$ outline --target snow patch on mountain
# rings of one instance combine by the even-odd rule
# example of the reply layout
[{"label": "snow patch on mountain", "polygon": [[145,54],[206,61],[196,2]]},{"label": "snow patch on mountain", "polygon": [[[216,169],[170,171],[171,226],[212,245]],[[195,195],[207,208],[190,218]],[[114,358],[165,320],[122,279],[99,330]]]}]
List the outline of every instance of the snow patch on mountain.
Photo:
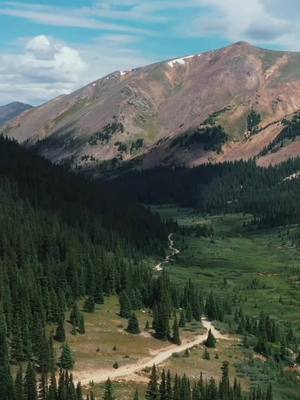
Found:
[{"label": "snow patch on mountain", "polygon": [[186,60],[196,57],[198,57],[201,55],[199,54],[187,56],[180,58],[174,59],[167,62],[168,66],[172,68],[177,64],[179,64],[184,65],[186,62]]}]

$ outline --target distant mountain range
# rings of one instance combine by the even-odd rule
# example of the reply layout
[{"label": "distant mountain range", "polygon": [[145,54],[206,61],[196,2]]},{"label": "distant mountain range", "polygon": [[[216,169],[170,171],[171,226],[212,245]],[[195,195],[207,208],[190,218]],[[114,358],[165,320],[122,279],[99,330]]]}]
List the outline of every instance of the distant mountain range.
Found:
[{"label": "distant mountain range", "polygon": [[127,71],[115,72],[68,95],[58,97],[17,117],[3,128],[3,132],[27,146],[33,147],[40,153],[54,162],[66,163],[73,167],[95,175],[134,168],[149,168],[159,165],[180,165],[193,166],[209,162],[220,162],[231,160],[255,158],[260,166],[277,163],[300,154],[300,53],[264,50],[241,41],[231,46],[215,51],[192,55]]},{"label": "distant mountain range", "polygon": [[6,124],[8,122],[18,116],[25,111],[32,108],[32,106],[28,104],[26,104],[19,102],[13,102],[3,106],[0,106],[0,125]]}]

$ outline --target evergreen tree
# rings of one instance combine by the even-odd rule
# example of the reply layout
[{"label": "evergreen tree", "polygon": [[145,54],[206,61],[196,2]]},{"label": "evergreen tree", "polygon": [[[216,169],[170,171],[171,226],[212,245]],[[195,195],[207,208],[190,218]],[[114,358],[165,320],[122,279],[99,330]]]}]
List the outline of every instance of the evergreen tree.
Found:
[{"label": "evergreen tree", "polygon": [[[95,301],[93,296],[88,296],[84,303],[83,308],[84,311],[89,313],[93,313],[95,310]],[[77,326],[80,324],[80,314],[79,316],[79,320]]]},{"label": "evergreen tree", "polygon": [[113,393],[113,388],[112,383],[109,377],[105,383],[104,392],[103,400],[113,400],[115,399]]},{"label": "evergreen tree", "polygon": [[208,333],[208,334],[207,338],[205,342],[205,346],[209,348],[215,348],[216,346],[216,340],[210,329]]},{"label": "evergreen tree", "polygon": [[133,399],[134,400],[139,400],[139,394],[137,389],[136,389]]},{"label": "evergreen tree", "polygon": [[80,317],[80,319],[78,329],[80,334],[85,334],[85,327],[84,316],[81,312]]},{"label": "evergreen tree", "polygon": [[169,370],[168,369],[166,380],[166,399],[164,400],[172,400],[173,394],[172,387],[172,383],[171,374]]},{"label": "evergreen tree", "polygon": [[230,398],[230,391],[229,372],[229,363],[226,361],[224,361],[222,365],[222,377],[220,382],[219,389],[220,398],[223,400],[229,400]]},{"label": "evergreen tree", "polygon": [[59,364],[62,369],[67,370],[72,370],[74,366],[75,362],[74,361],[73,355],[69,346],[66,342],[63,346],[61,356],[59,360]]},{"label": "evergreen tree", "polygon": [[177,317],[175,313],[175,316],[172,330],[173,330],[172,340],[174,344],[180,345],[181,343],[180,335],[179,330],[178,322],[177,321]]},{"label": "evergreen tree", "polygon": [[184,310],[182,309],[180,312],[179,327],[181,328],[185,327],[186,323],[185,314]]},{"label": "evergreen tree", "polygon": [[64,321],[61,319],[60,319],[57,327],[56,330],[55,334],[54,339],[59,342],[64,342],[66,339],[66,337],[64,325]]},{"label": "evergreen tree", "polygon": [[144,331],[149,331],[150,329],[150,325],[148,320],[147,319],[145,326]]},{"label": "evergreen tree", "polygon": [[15,400],[14,387],[9,365],[8,350],[6,336],[6,325],[3,313],[0,312],[0,400]]},{"label": "evergreen tree", "polygon": [[24,399],[27,400],[38,400],[37,389],[37,384],[35,371],[30,361],[27,366],[27,367],[24,380]]},{"label": "evergreen tree", "polygon": [[128,325],[127,330],[129,333],[135,334],[139,334],[140,332],[140,330],[138,320],[135,314],[136,313],[132,313],[128,321]]},{"label": "evergreen tree", "polygon": [[80,313],[79,308],[77,302],[75,302],[72,307],[70,314],[70,323],[73,325],[78,326],[80,322]]},{"label": "evergreen tree", "polygon": [[202,358],[205,360],[210,360],[210,355],[206,347],[205,350],[204,350]]},{"label": "evergreen tree", "polygon": [[129,298],[126,292],[124,291],[122,291],[119,296],[120,311],[119,313],[122,318],[130,318],[131,314],[131,306]]},{"label": "evergreen tree", "polygon": [[147,389],[145,398],[147,399],[145,400],[159,400],[159,394],[158,381],[158,377],[156,367],[157,366],[153,365],[151,373],[150,378]]},{"label": "evergreen tree", "polygon": [[76,387],[76,400],[83,400],[83,394],[81,384],[79,381]]},{"label": "evergreen tree", "polygon": [[166,400],[167,396],[166,378],[165,371],[166,370],[163,370],[161,375],[161,379],[160,383],[159,388],[160,395],[159,400]]},{"label": "evergreen tree", "polygon": [[22,366],[20,366],[17,372],[15,380],[15,396],[17,400],[20,399],[22,400],[24,398],[23,381],[23,373]]}]

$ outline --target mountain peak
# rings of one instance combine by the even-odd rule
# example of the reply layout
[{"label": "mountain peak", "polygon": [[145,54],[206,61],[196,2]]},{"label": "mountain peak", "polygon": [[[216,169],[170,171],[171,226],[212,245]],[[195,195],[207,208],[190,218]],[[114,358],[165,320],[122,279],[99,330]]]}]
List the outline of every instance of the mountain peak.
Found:
[{"label": "mountain peak", "polygon": [[[134,161],[141,167],[174,162],[189,165],[216,160],[253,157],[260,153],[280,131],[281,127],[273,124],[300,110],[300,54],[262,50],[242,40],[223,49],[171,59],[128,71],[115,72],[68,95],[60,97],[17,118],[6,126],[6,133],[21,142],[34,146],[43,155],[55,162],[69,162],[74,168],[99,170]],[[201,144],[180,149],[180,143],[191,143],[199,138],[197,133],[211,135],[204,130],[207,126],[216,128],[212,134],[229,142],[222,147],[215,147]],[[253,108],[258,115],[261,122],[256,133],[250,141],[246,119]],[[271,133],[263,134],[264,126],[271,126]],[[189,142],[186,136],[195,133],[195,138]],[[166,147],[177,138],[174,146]]]}]

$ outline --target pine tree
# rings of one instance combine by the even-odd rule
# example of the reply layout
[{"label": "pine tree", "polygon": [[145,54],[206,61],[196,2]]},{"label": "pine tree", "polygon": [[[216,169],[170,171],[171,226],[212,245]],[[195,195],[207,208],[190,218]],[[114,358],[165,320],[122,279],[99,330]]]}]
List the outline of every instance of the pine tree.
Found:
[{"label": "pine tree", "polygon": [[59,342],[64,342],[66,339],[66,337],[64,325],[64,321],[61,319],[60,319],[57,327],[56,330],[55,334],[54,339]]},{"label": "pine tree", "polygon": [[80,320],[78,328],[80,334],[85,334],[85,327],[84,316],[81,312],[80,316]]},{"label": "pine tree", "polygon": [[157,366],[153,365],[151,373],[150,378],[145,396],[146,400],[159,400],[158,378],[157,373],[156,367]]},{"label": "pine tree", "polygon": [[121,313],[119,313],[122,318],[130,318],[131,312],[131,306],[129,298],[126,292],[124,291],[122,291],[119,296],[120,312]]},{"label": "pine tree", "polygon": [[172,330],[173,330],[172,340],[174,344],[180,345],[181,343],[180,335],[179,330],[178,322],[177,321],[177,317],[175,313],[175,316]]},{"label": "pine tree", "polygon": [[136,388],[135,393],[133,399],[134,400],[139,400],[139,394],[137,389]]},{"label": "pine tree", "polygon": [[210,360],[210,355],[206,347],[205,350],[204,350],[202,358],[205,360]]},{"label": "pine tree", "polygon": [[179,327],[181,328],[185,327],[186,323],[185,314],[184,310],[182,309],[180,312]]},{"label": "pine tree", "polygon": [[15,380],[15,395],[17,400],[20,399],[22,400],[24,398],[23,381],[23,373],[22,366],[20,366],[17,372]]},{"label": "pine tree", "polygon": [[215,348],[216,346],[216,340],[210,329],[208,333],[208,334],[207,338],[205,342],[205,346],[209,348]]},{"label": "pine tree", "polygon": [[38,383],[38,399],[41,400],[45,400],[47,399],[48,385],[48,378],[47,373],[43,372],[40,375]]},{"label": "pine tree", "polygon": [[105,383],[104,392],[103,400],[113,400],[115,399],[113,393],[113,388],[112,383],[109,377]]},{"label": "pine tree", "polygon": [[266,396],[266,400],[273,400],[273,390],[271,382],[268,386]]},{"label": "pine tree", "polygon": [[79,308],[77,302],[75,302],[72,307],[70,314],[70,323],[73,325],[78,326],[80,321],[80,313]]},{"label": "pine tree", "polygon": [[165,299],[161,301],[161,302],[157,307],[157,314],[155,317],[155,337],[161,340],[168,340],[170,337],[169,316],[168,306],[166,301]]},{"label": "pine tree", "polygon": [[63,346],[61,356],[59,360],[59,364],[62,369],[67,370],[72,370],[74,366],[74,359],[70,348],[67,342]]},{"label": "pine tree", "polygon": [[160,398],[158,399],[162,400],[166,400],[167,393],[166,389],[166,379],[165,370],[163,370],[161,376],[161,381],[159,386]]},{"label": "pine tree", "polygon": [[229,400],[230,390],[229,371],[229,363],[226,361],[225,360],[222,364],[221,371],[222,369],[222,377],[220,382],[219,387],[220,398],[225,400]]},{"label": "pine tree", "polygon": [[[93,296],[88,296],[84,303],[83,308],[84,311],[89,313],[93,313],[95,310],[95,301]],[[79,325],[80,321],[80,314],[79,316],[79,320],[77,326]]]},{"label": "pine tree", "polygon": [[76,400],[83,400],[83,396],[81,384],[79,381],[76,387]]},{"label": "pine tree", "polygon": [[190,304],[189,302],[186,308],[186,312],[185,314],[186,320],[187,322],[191,322],[193,318],[192,311],[192,309]]},{"label": "pine tree", "polygon": [[47,400],[57,400],[57,385],[55,372],[53,369],[51,372],[50,378],[50,382],[48,390]]},{"label": "pine tree", "polygon": [[149,331],[150,327],[149,321],[147,319],[145,326],[144,331]]},{"label": "pine tree", "polygon": [[138,320],[135,314],[136,313],[132,313],[128,321],[128,325],[127,330],[129,333],[135,334],[139,334],[140,332],[140,330]]},{"label": "pine tree", "polygon": [[36,400],[38,399],[37,390],[37,384],[35,371],[30,361],[27,366],[27,367],[24,380],[24,399],[27,400]]},{"label": "pine tree", "polygon": [[15,400],[14,386],[10,370],[9,363],[8,350],[6,336],[6,325],[3,313],[0,312],[0,389],[0,400]]},{"label": "pine tree", "polygon": [[169,370],[168,370],[167,374],[166,383],[166,400],[172,400],[173,394],[172,387],[172,383],[171,374]]}]

